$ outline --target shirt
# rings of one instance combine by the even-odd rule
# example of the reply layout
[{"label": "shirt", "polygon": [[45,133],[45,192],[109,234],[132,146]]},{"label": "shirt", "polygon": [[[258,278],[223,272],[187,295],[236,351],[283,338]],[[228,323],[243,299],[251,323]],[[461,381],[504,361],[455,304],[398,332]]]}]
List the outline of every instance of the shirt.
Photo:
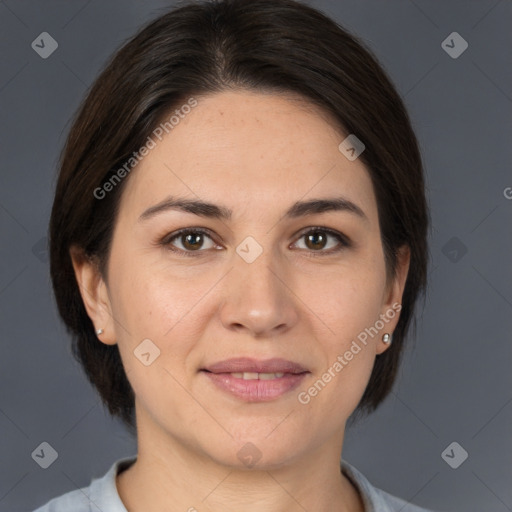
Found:
[{"label": "shirt", "polygon": [[[32,512],[128,512],[119,496],[116,485],[116,477],[118,473],[127,468],[136,460],[136,456],[117,460],[103,477],[92,479],[89,486],[69,492],[51,500]],[[346,461],[341,460],[341,471],[354,485],[361,495],[365,512],[435,512],[409,503],[380,489],[373,486],[364,475]]]}]

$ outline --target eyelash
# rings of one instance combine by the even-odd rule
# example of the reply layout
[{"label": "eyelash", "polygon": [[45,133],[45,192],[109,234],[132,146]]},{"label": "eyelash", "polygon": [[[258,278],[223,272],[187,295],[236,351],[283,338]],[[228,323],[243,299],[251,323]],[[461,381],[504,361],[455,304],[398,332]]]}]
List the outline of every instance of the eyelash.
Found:
[{"label": "eyelash", "polygon": [[[339,242],[340,246],[337,248],[326,250],[319,250],[317,251],[305,249],[310,253],[310,257],[325,256],[340,252],[342,250],[351,246],[350,240],[344,235],[328,228],[318,226],[309,228],[300,234],[297,240],[299,240],[309,234],[319,232],[324,233],[333,237]],[[214,242],[210,232],[202,228],[184,228],[166,236],[158,243],[167,249],[175,253],[181,254],[188,257],[196,257],[200,256],[202,252],[206,252],[205,250],[187,251],[177,248],[172,245],[173,241],[186,234],[202,234],[208,236]]]}]

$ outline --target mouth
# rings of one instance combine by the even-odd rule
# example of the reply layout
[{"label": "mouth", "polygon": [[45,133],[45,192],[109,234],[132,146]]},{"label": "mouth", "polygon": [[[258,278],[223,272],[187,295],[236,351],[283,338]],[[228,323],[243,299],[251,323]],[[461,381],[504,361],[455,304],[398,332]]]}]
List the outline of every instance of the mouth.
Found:
[{"label": "mouth", "polygon": [[299,385],[306,376],[311,373],[308,369],[296,362],[277,358],[260,361],[249,358],[235,358],[211,364],[200,370],[216,388],[230,395],[247,402],[261,402],[274,400],[288,393]]},{"label": "mouth", "polygon": [[272,380],[276,378],[282,378],[285,374],[284,372],[270,373],[245,372],[233,372],[228,374],[235,378],[246,380]]},{"label": "mouth", "polygon": [[254,375],[251,377],[247,377],[247,379],[255,379],[254,374],[261,375],[298,374],[308,372],[308,369],[298,363],[288,360],[276,358],[259,361],[251,358],[244,357],[240,358],[234,358],[211,364],[201,370],[216,374],[225,373],[233,374]]}]

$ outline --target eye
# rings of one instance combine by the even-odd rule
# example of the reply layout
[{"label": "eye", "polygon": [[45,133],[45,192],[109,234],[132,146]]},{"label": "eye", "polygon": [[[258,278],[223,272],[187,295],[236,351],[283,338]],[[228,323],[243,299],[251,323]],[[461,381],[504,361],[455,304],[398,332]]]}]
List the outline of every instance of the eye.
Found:
[{"label": "eye", "polygon": [[[160,242],[170,250],[176,252],[180,252],[189,255],[194,252],[200,252],[217,247],[213,240],[207,231],[199,228],[186,228],[172,234],[166,237]],[[208,241],[210,243],[204,243]]]},{"label": "eye", "polygon": [[[185,228],[166,236],[159,243],[171,251],[188,256],[199,256],[199,253],[204,252],[209,249],[220,249],[220,247],[216,244],[207,230],[200,228]],[[313,255],[326,255],[338,252],[351,245],[349,239],[344,235],[336,231],[320,227],[314,227],[307,230],[300,235],[299,240],[304,240],[304,246],[297,248],[314,253],[319,253]],[[295,242],[295,246],[300,242]]]},{"label": "eye", "polygon": [[299,240],[304,240],[304,247],[298,247],[310,251],[330,254],[331,253],[337,252],[351,245],[348,238],[342,234],[329,229],[319,227],[315,227],[301,234]]}]

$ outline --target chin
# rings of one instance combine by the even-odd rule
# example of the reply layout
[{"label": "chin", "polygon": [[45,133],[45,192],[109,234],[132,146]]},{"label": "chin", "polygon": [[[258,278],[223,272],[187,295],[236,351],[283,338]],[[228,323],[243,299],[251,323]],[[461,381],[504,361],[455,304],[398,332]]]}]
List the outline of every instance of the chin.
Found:
[{"label": "chin", "polygon": [[212,451],[212,444],[209,445],[208,454],[212,460],[219,464],[235,469],[242,470],[274,470],[289,464],[299,456],[299,452],[298,447],[303,448],[299,445],[303,440],[283,432],[279,435],[275,432],[269,436],[270,429],[263,434],[259,436],[252,433],[252,435],[237,436],[226,443],[215,443],[216,449]]}]

